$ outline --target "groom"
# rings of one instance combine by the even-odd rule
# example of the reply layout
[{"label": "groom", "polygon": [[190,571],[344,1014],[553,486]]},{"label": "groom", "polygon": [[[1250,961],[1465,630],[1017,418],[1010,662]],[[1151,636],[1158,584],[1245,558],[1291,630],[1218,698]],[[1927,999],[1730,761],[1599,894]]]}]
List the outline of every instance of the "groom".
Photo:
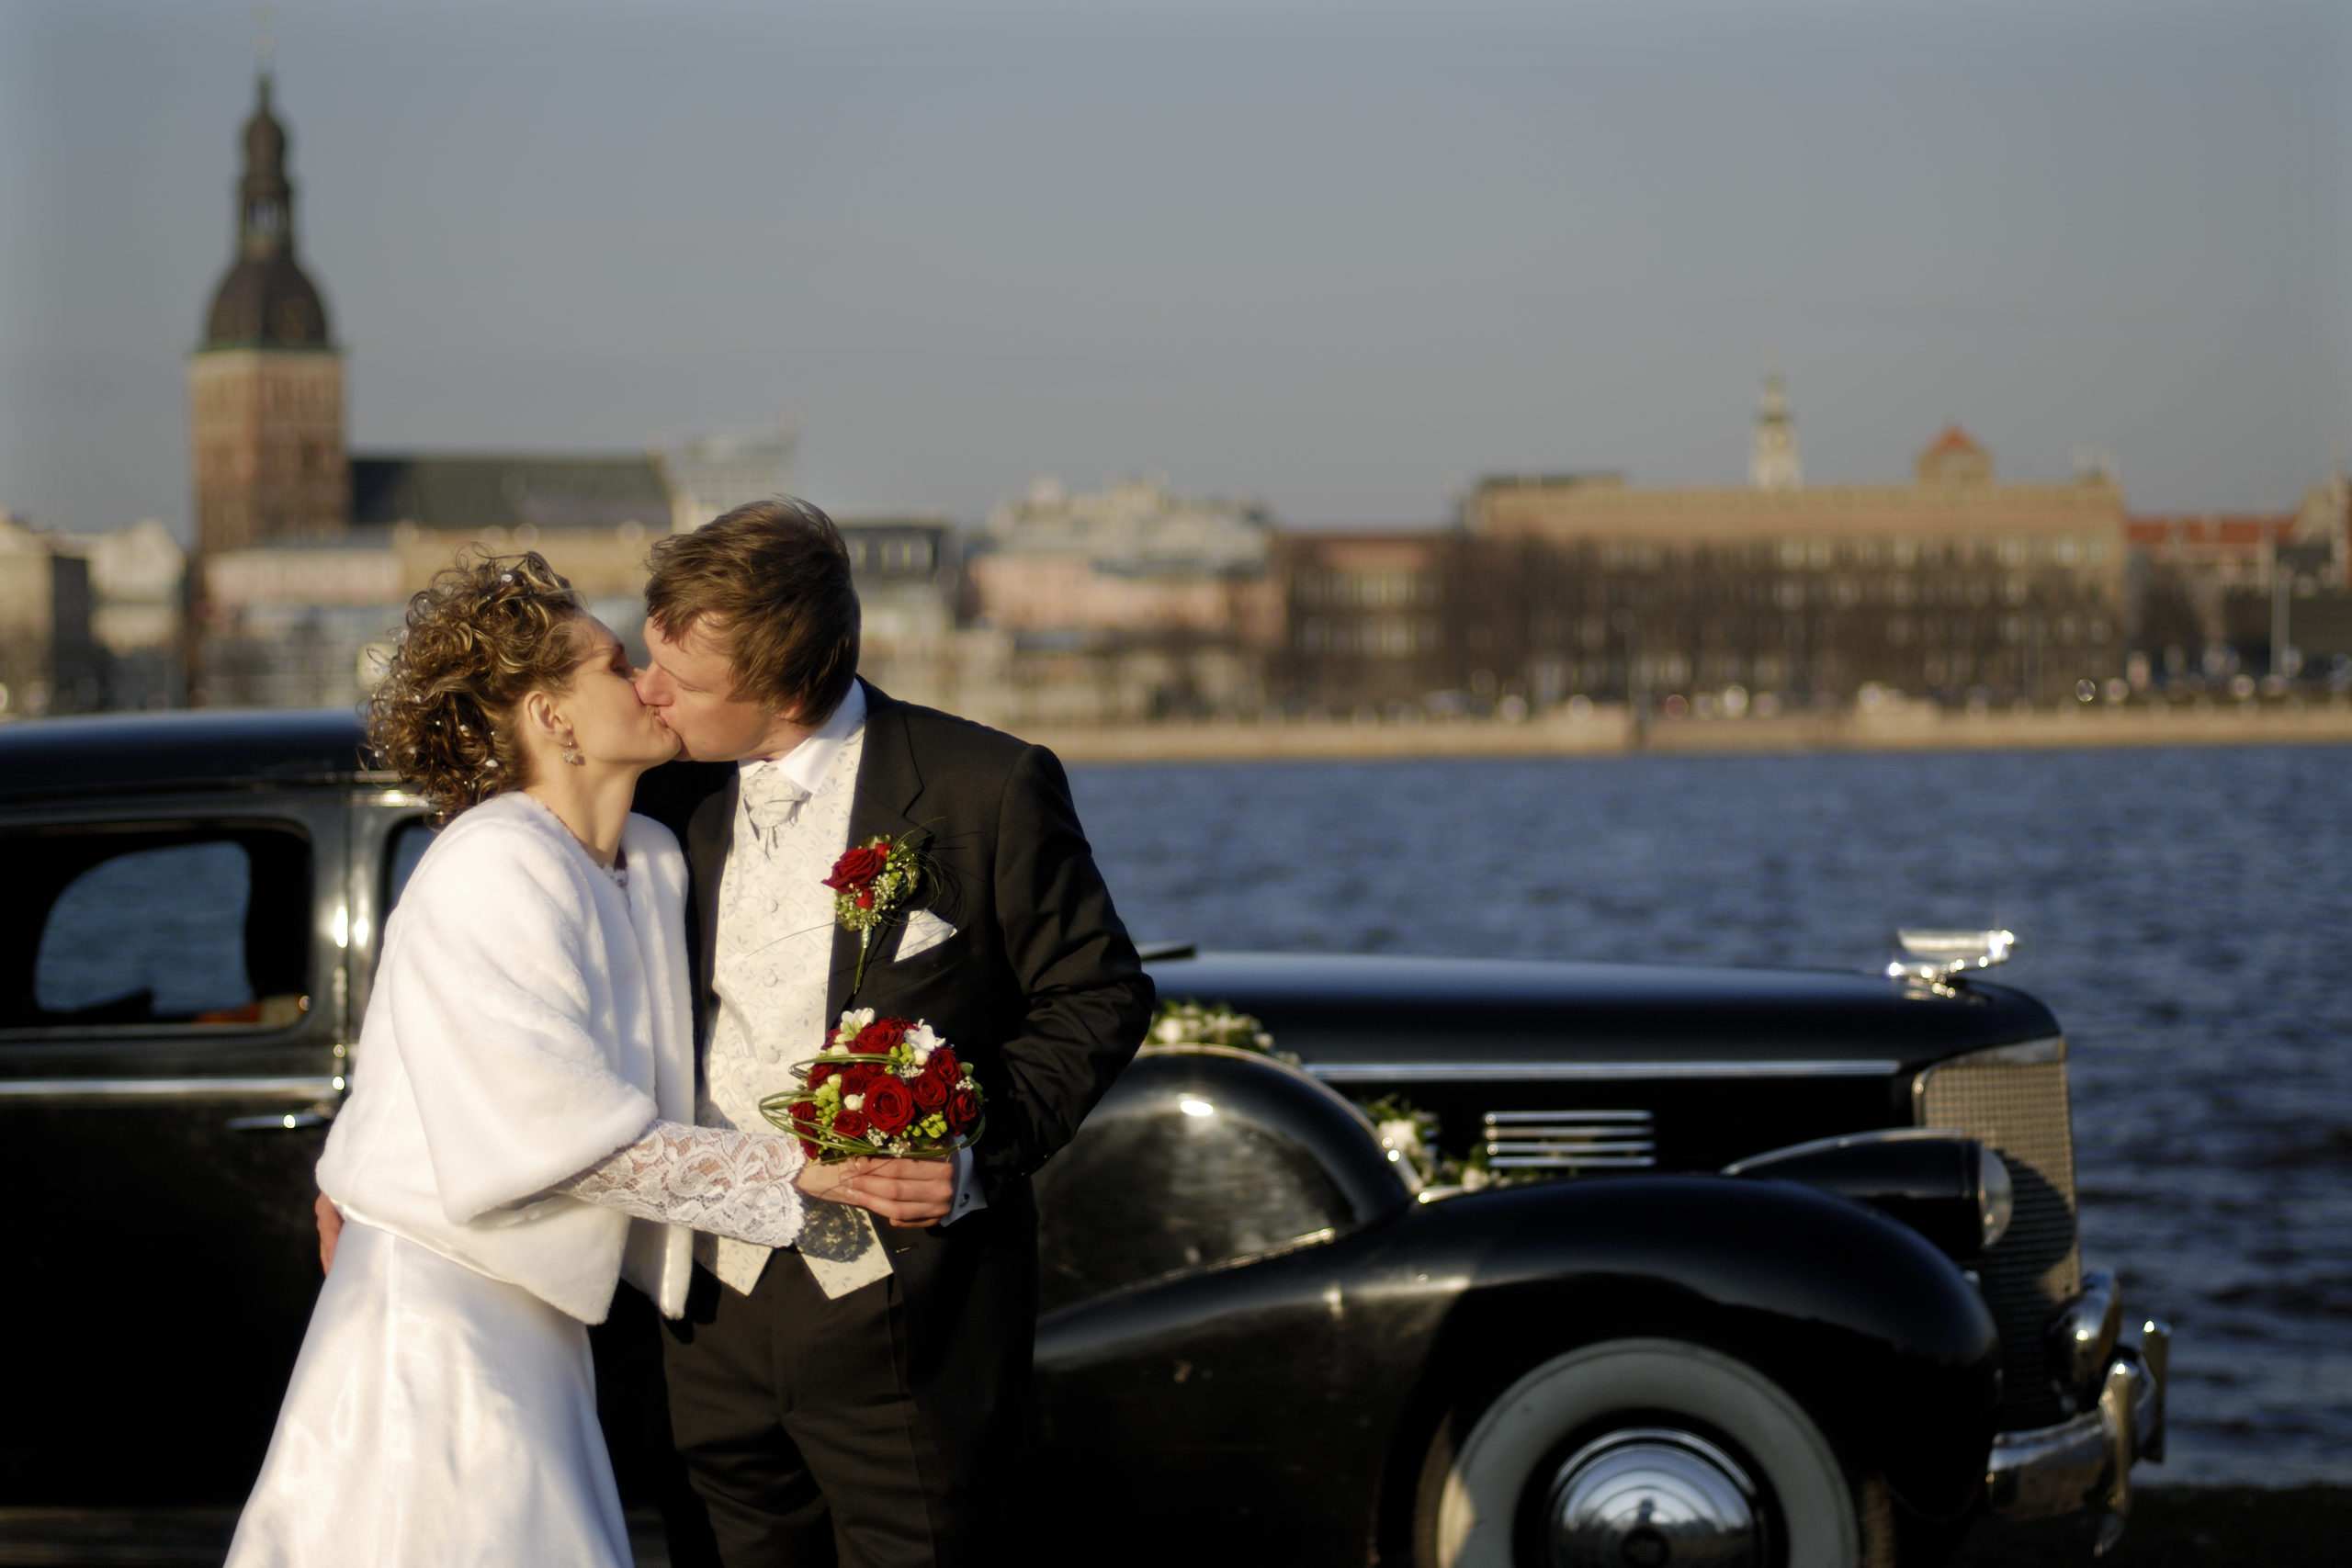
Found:
[{"label": "groom", "polygon": [[[1141,1042],[1154,995],[1083,839],[1062,769],[1049,751],[946,715],[895,701],[855,677],[860,616],[842,536],[815,506],[782,499],[745,506],[656,546],[648,595],[650,663],[638,686],[698,764],[663,769],[639,800],[677,830],[691,861],[700,1122],[766,1131],[757,1101],[786,1088],[847,1007],[926,1021],[974,1067],[986,1097],[984,1135],[955,1161],[887,1160],[849,1185],[847,1204],[815,1201],[800,1244],[781,1252],[699,1236],[695,1294],[665,1348],[673,1430],[729,1568],[992,1562],[1007,1462],[1019,1456],[1035,1317],[1035,1223],[1027,1178],[1069,1139]],[[860,985],[858,936],[837,924],[826,878],[845,849],[912,833],[932,868],[910,909],[876,929]]]}]

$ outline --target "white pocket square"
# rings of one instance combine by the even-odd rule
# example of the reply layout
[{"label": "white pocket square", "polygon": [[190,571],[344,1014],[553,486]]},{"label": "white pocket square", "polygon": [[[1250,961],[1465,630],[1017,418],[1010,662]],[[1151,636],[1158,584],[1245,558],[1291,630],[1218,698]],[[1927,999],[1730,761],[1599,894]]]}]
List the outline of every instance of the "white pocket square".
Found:
[{"label": "white pocket square", "polygon": [[935,947],[956,934],[956,928],[927,908],[918,908],[909,915],[895,957],[899,961],[906,960]]}]

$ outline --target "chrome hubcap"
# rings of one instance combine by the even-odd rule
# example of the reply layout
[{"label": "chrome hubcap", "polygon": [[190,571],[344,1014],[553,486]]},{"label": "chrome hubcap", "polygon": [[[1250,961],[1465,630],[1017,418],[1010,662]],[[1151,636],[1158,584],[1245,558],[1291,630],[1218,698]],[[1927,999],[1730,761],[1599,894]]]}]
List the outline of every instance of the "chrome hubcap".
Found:
[{"label": "chrome hubcap", "polygon": [[1764,1536],[1754,1485],[1741,1467],[1720,1449],[1687,1431],[1645,1427],[1613,1431],[1577,1450],[1558,1468],[1550,1488],[1545,1517],[1551,1568],[1761,1568],[1765,1559]]}]

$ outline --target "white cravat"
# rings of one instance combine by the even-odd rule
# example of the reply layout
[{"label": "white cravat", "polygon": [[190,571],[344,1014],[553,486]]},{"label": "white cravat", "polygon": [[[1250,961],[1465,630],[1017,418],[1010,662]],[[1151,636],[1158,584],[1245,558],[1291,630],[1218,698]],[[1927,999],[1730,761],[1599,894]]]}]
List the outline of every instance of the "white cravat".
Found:
[{"label": "white cravat", "polygon": [[797,823],[801,807],[811,797],[813,786],[805,786],[788,773],[781,761],[755,760],[742,763],[739,769],[741,808],[746,823],[763,842],[777,842],[780,832]]}]

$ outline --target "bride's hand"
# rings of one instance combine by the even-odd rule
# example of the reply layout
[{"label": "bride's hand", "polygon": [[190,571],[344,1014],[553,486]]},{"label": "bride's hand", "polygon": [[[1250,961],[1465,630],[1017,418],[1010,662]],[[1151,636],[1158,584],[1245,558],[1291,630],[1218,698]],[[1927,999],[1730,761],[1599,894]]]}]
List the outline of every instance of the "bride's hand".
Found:
[{"label": "bride's hand", "polygon": [[805,1194],[865,1208],[898,1228],[923,1228],[945,1218],[952,1205],[955,1188],[952,1163],[942,1159],[889,1159],[862,1156],[842,1161],[805,1164],[795,1181]]},{"label": "bride's hand", "polygon": [[861,1157],[823,1163],[811,1159],[805,1162],[794,1178],[795,1185],[807,1196],[848,1203],[852,1199],[843,1195],[842,1190],[854,1176],[864,1174],[878,1163],[876,1159]]}]

